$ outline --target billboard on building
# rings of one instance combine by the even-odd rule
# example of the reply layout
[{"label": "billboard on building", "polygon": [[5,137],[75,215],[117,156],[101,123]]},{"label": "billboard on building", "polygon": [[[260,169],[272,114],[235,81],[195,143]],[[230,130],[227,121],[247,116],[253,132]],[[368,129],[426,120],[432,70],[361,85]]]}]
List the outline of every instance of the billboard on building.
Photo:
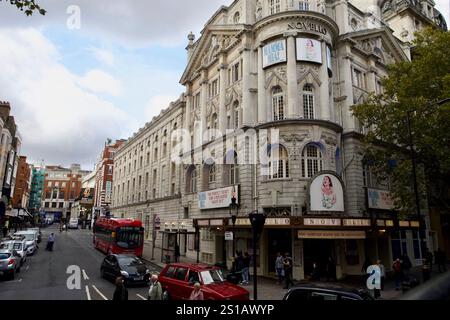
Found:
[{"label": "billboard on building", "polygon": [[321,43],[320,41],[314,39],[304,38],[297,38],[297,60],[322,64],[323,62]]},{"label": "billboard on building", "polygon": [[286,41],[284,40],[278,40],[269,43],[262,48],[263,58],[263,68],[265,68],[269,66],[287,61]]},{"label": "billboard on building", "polygon": [[310,185],[310,211],[321,212],[344,212],[344,192],[342,183],[340,179],[335,175],[331,173],[325,173],[321,174],[314,178]]},{"label": "billboard on building", "polygon": [[390,192],[385,190],[371,189],[370,187],[367,192],[368,192],[368,207],[371,209],[389,210],[393,210],[394,208],[394,200],[393,200]]},{"label": "billboard on building", "polygon": [[226,208],[230,206],[233,195],[237,200],[237,204],[239,200],[239,190],[238,186],[230,186],[232,187],[223,188],[199,193],[199,206],[200,210],[222,208]]}]

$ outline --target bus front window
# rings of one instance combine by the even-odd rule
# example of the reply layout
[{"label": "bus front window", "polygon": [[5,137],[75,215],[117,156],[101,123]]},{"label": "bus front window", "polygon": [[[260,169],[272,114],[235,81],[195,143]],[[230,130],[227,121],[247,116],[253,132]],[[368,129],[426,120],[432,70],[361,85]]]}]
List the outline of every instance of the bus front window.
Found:
[{"label": "bus front window", "polygon": [[137,248],[141,246],[143,241],[143,232],[141,228],[125,227],[126,228],[121,228],[117,230],[116,241],[118,247],[125,249],[133,249]]}]

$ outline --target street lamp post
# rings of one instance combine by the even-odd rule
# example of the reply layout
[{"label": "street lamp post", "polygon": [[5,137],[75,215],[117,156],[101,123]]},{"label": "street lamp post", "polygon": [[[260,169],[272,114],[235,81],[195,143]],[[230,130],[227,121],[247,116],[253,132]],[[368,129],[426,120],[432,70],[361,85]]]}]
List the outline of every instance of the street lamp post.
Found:
[{"label": "street lamp post", "polygon": [[257,250],[258,236],[262,233],[266,219],[266,215],[264,213],[254,212],[249,215],[249,217],[253,231],[253,266],[254,288],[254,299],[256,302],[257,298],[257,273],[256,256]]},{"label": "street lamp post", "polygon": [[234,257],[234,255],[236,250],[236,243],[235,230],[235,226],[237,219],[239,206],[238,206],[236,197],[233,193],[233,196],[231,200],[231,203],[229,207],[229,212],[232,219],[233,233],[233,249],[232,253]]},{"label": "street lamp post", "polygon": [[[409,139],[409,146],[411,154],[412,168],[413,180],[415,197],[416,211],[419,222],[419,237],[421,254],[423,255],[423,252],[425,248],[424,229],[425,231],[425,219],[422,224],[422,219],[420,205],[420,198],[418,185],[417,180],[417,161],[416,154],[414,150],[414,143],[412,127],[411,120],[411,114],[416,112],[411,110],[407,112],[407,123]],[[429,107],[435,106],[441,106],[446,103],[450,102],[450,97],[445,99],[437,102],[430,105]],[[435,111],[434,109],[431,113]]]},{"label": "street lamp post", "polygon": [[198,222],[196,222],[194,228],[195,226],[195,239],[196,245],[195,243],[197,254],[197,263],[199,263],[200,244],[200,225],[199,227]]}]

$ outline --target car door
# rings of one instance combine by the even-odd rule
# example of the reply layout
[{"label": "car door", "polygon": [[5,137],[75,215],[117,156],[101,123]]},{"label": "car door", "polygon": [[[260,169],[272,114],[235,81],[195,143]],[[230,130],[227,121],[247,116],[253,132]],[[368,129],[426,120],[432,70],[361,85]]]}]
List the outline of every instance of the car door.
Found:
[{"label": "car door", "polygon": [[185,295],[186,293],[186,287],[188,286],[187,279],[188,269],[184,267],[178,267],[175,273],[173,290],[173,298],[177,299],[178,300],[182,300],[187,299]]},{"label": "car door", "polygon": [[194,289],[194,285],[196,282],[200,282],[199,274],[197,271],[190,269],[188,272],[188,276],[182,287],[182,295],[184,299],[189,299],[191,294]]},{"label": "car door", "polygon": [[107,256],[104,260],[104,271],[106,276],[112,278],[113,276],[114,267],[113,266],[113,256]]}]

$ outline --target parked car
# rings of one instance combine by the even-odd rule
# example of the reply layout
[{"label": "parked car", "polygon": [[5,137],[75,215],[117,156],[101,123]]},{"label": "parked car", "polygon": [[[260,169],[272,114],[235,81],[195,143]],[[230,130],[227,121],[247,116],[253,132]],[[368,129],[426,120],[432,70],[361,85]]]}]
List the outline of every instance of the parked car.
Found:
[{"label": "parked car", "polygon": [[201,264],[177,263],[173,263],[166,266],[161,273],[159,279],[162,285],[164,293],[169,299],[180,300],[188,300],[194,288],[196,282],[200,283],[205,300],[249,300],[249,292],[245,289],[226,280],[220,267]]},{"label": "parked car", "polygon": [[70,229],[78,229],[78,226],[79,222],[77,218],[71,218],[69,222],[68,227]]},{"label": "parked car", "polygon": [[0,275],[5,276],[3,275],[9,276],[10,279],[14,280],[16,272],[20,272],[20,261],[21,259],[19,254],[14,250],[13,251],[9,250],[1,249],[0,252]]},{"label": "parked car", "polygon": [[39,234],[38,235],[37,243],[41,243],[42,241],[42,232],[41,234],[40,228],[29,228],[26,230],[30,230],[35,231]]},{"label": "parked car", "polygon": [[343,301],[366,300],[374,300],[367,289],[358,289],[325,283],[321,284],[300,284],[290,289],[284,297],[283,300],[292,302],[303,301]]},{"label": "parked car", "polygon": [[34,231],[19,231],[14,234],[14,236],[24,236],[26,240],[27,251],[27,255],[33,255],[36,251],[38,247],[37,244],[37,233]]},{"label": "parked car", "polygon": [[20,256],[21,258],[20,263],[21,267],[26,261],[27,257],[27,248],[26,241],[25,237],[21,236],[19,237],[12,237],[12,240],[9,240],[1,243],[0,248],[1,249],[6,249],[11,251],[15,250]]},{"label": "parked car", "polygon": [[117,255],[113,254],[105,257],[102,263],[100,270],[102,278],[108,279],[114,281],[117,277],[122,276],[125,282],[125,285],[140,284],[148,284],[151,273],[151,270],[143,263],[141,259],[134,255]]}]

